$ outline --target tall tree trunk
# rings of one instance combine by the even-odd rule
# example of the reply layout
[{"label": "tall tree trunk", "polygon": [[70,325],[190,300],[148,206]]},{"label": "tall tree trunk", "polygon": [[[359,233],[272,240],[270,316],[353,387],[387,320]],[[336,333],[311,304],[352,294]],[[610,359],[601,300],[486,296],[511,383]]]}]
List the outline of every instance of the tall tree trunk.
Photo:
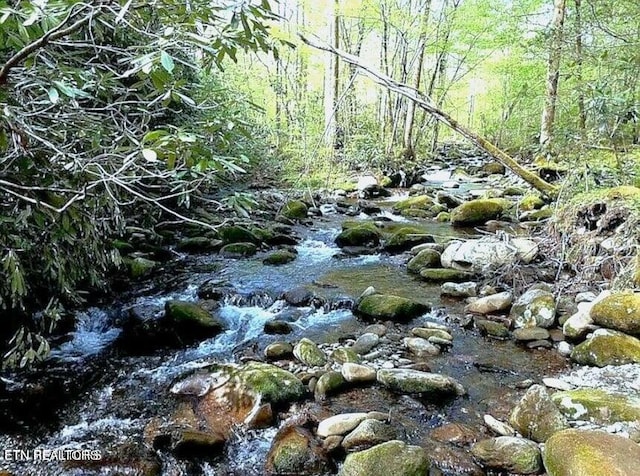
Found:
[{"label": "tall tree trunk", "polygon": [[375,81],[388,89],[413,101],[436,119],[464,137],[486,152],[544,194],[556,198],[558,194],[558,187],[548,183],[532,172],[523,167],[514,159],[484,138],[459,123],[450,115],[435,106],[432,100],[413,87],[396,81],[366,64],[359,58],[325,44],[301,36],[302,41],[315,48],[333,53],[346,62],[357,66]]},{"label": "tall tree trunk", "polygon": [[[423,65],[426,46],[426,38],[431,6],[431,0],[426,0],[422,14],[421,29],[419,39],[415,69],[414,79],[413,83],[416,89],[419,89],[422,75]],[[403,156],[408,159],[415,159],[415,151],[413,137],[413,133],[415,118],[415,104],[412,100],[408,103],[404,127],[403,142],[404,151]]]},{"label": "tall tree trunk", "polygon": [[548,67],[546,82],[546,90],[541,123],[540,139],[539,143],[544,152],[550,152],[552,141],[553,129],[555,118],[557,98],[563,35],[563,29],[566,6],[566,0],[555,0],[554,5],[554,10],[549,50]]},{"label": "tall tree trunk", "polygon": [[[336,55],[332,55],[327,61],[325,72],[324,119],[325,117],[325,144],[333,149],[336,147],[338,125],[337,112],[338,105],[339,73],[339,59]],[[331,44],[335,49],[339,48],[339,0],[329,3],[333,10],[328,14],[329,27],[329,33]]]},{"label": "tall tree trunk", "polygon": [[581,8],[582,0],[575,0],[575,16],[576,38],[575,50],[576,58],[576,77],[578,93],[579,130],[582,137],[586,136],[586,116],[585,99],[583,77],[583,40]]}]

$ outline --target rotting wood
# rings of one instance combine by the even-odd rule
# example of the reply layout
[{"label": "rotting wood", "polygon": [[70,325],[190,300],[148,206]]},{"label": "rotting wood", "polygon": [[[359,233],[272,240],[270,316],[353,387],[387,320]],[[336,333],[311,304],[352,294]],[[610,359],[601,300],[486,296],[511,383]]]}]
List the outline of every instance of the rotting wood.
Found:
[{"label": "rotting wood", "polygon": [[381,72],[363,62],[360,58],[338,49],[318,40],[312,40],[300,34],[301,41],[314,48],[329,52],[338,56],[344,61],[357,67],[377,83],[396,93],[406,97],[433,116],[437,120],[441,122],[473,143],[549,198],[556,198],[559,192],[558,187],[545,181],[535,173],[520,165],[516,160],[486,139],[459,123],[449,114],[435,106],[430,98],[415,88],[406,84],[398,82]]}]

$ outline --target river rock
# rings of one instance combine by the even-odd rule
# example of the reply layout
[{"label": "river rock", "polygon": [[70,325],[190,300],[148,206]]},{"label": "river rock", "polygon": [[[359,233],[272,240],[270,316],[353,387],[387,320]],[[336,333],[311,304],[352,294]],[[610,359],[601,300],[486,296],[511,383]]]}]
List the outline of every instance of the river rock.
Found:
[{"label": "river rock", "polygon": [[506,436],[502,436],[481,441],[472,446],[471,453],[480,461],[483,466],[490,469],[519,474],[536,474],[541,472],[542,466],[541,454],[537,444],[532,441],[526,439]]},{"label": "river rock", "polygon": [[499,322],[489,320],[479,319],[474,320],[476,328],[480,331],[481,334],[486,335],[499,339],[505,339],[509,337],[509,331],[507,327],[503,324]]},{"label": "river rock", "polygon": [[305,219],[308,213],[308,209],[307,205],[303,202],[299,200],[293,200],[286,203],[282,209],[280,214],[286,218],[292,220],[298,220]]},{"label": "river rock", "polygon": [[266,321],[263,328],[265,334],[287,334],[291,333],[293,329],[291,325],[287,322],[276,319],[271,319],[273,320]]},{"label": "river rock", "polygon": [[465,307],[465,311],[476,314],[488,314],[507,310],[511,306],[512,300],[512,293],[504,291],[506,292],[498,293],[476,299]]},{"label": "river rock", "polygon": [[324,400],[328,395],[339,392],[340,390],[344,388],[346,381],[340,372],[330,371],[323,374],[318,380],[314,389],[314,395],[316,400]]},{"label": "river rock", "polygon": [[290,343],[286,342],[275,342],[270,344],[265,348],[264,353],[266,358],[272,360],[277,360],[287,358],[293,354],[293,347]]},{"label": "river rock", "polygon": [[361,422],[367,418],[367,413],[361,413],[350,413],[340,414],[324,419],[319,423],[317,431],[318,436],[323,437],[327,437],[333,435],[344,435],[348,433],[358,426]]},{"label": "river rock", "polygon": [[432,268],[440,266],[440,253],[432,249],[423,249],[407,263],[407,270],[411,273],[416,274],[420,274],[420,271],[425,268]]},{"label": "river rock", "polygon": [[441,285],[441,294],[445,296],[464,298],[467,297],[473,297],[477,296],[477,282],[463,282],[459,283],[453,282],[446,282]]},{"label": "river rock", "polygon": [[453,209],[461,205],[465,201],[460,198],[450,193],[443,191],[439,191],[436,195],[436,201],[441,204],[447,207],[447,209]]},{"label": "river rock", "polygon": [[451,211],[451,223],[455,226],[467,226],[484,225],[487,221],[499,218],[511,204],[508,200],[500,199],[478,199],[463,203]]},{"label": "river rock", "polygon": [[420,337],[424,339],[429,340],[434,337],[436,337],[442,340],[449,341],[449,342],[453,341],[453,336],[447,331],[442,329],[438,329],[422,327],[416,327],[411,330],[411,333],[417,337]]},{"label": "river rock", "polygon": [[235,225],[222,226],[218,231],[218,237],[222,240],[224,244],[239,243],[252,243],[256,245],[260,243],[260,239],[255,234],[244,227]]},{"label": "river rock", "polygon": [[348,228],[344,230],[336,237],[335,241],[336,245],[342,248],[345,247],[355,246],[362,247],[377,247],[380,243],[380,232],[373,226],[362,225]]},{"label": "river rock", "polygon": [[220,250],[220,254],[227,258],[239,258],[251,256],[257,254],[257,247],[255,244],[247,242],[240,242],[224,245]]},{"label": "river rock", "polygon": [[267,455],[265,469],[267,474],[280,475],[309,475],[324,474],[330,470],[330,464],[327,456],[322,446],[307,429],[295,426],[286,426],[279,430],[273,440],[269,451]]},{"label": "river rock", "polygon": [[496,433],[501,436],[515,436],[515,429],[508,424],[498,420],[492,416],[487,414],[488,415],[484,415],[483,419],[487,427]]},{"label": "river rock", "polygon": [[612,435],[603,432],[568,429],[555,434],[546,443],[543,453],[544,466],[549,476],[567,476],[571,475],[582,476],[600,475],[615,476],[636,476],[638,472],[638,463],[640,459],[640,445],[626,438]]},{"label": "river rock", "polygon": [[430,305],[425,304],[402,297],[391,295],[377,294],[373,294],[361,298],[353,312],[364,319],[375,320],[389,320],[393,321],[406,322],[427,312],[431,309]]},{"label": "river rock", "polygon": [[302,338],[295,346],[293,350],[294,356],[301,362],[306,365],[311,367],[320,366],[324,366],[326,363],[326,356],[318,347],[314,342],[306,338]]},{"label": "river rock", "polygon": [[430,438],[436,441],[450,443],[459,446],[467,446],[477,441],[479,433],[469,426],[461,423],[447,423],[443,425],[435,428],[429,434]]},{"label": "river rock", "polygon": [[358,337],[358,338],[351,348],[355,352],[361,355],[369,353],[379,342],[380,338],[377,334],[373,333],[365,333]]},{"label": "river rock", "polygon": [[513,410],[509,420],[511,424],[520,434],[537,442],[544,442],[553,434],[569,427],[568,422],[552,401],[545,387],[541,385],[533,385],[526,392],[520,401]]},{"label": "river rock", "polygon": [[343,363],[341,371],[343,376],[347,382],[356,383],[361,383],[372,382],[376,380],[376,370],[368,366],[354,363]]},{"label": "river rock", "polygon": [[204,309],[196,303],[177,300],[170,300],[165,302],[165,312],[160,324],[170,330],[179,338],[187,340],[202,339],[214,336],[221,332],[224,328],[222,321],[215,317],[208,311]]},{"label": "river rock", "polygon": [[590,338],[576,346],[571,353],[571,359],[580,364],[601,367],[608,365],[621,365],[631,363],[640,363],[640,340],[636,338],[617,331],[605,329],[597,329]]},{"label": "river rock", "polygon": [[422,279],[429,282],[433,282],[437,283],[445,281],[468,281],[472,276],[472,274],[465,271],[447,268],[425,268],[421,270],[419,274]]},{"label": "river rock", "polygon": [[513,303],[510,313],[510,317],[514,322],[515,328],[533,327],[550,328],[555,324],[556,308],[555,298],[552,293],[546,290],[538,288],[528,290]]},{"label": "river rock", "polygon": [[595,304],[591,309],[590,316],[595,323],[601,326],[616,330],[633,336],[640,337],[640,293],[615,293],[603,299]]},{"label": "river rock", "polygon": [[385,336],[387,332],[387,328],[385,325],[381,324],[371,324],[366,327],[363,331],[363,333],[373,333],[381,337]]},{"label": "river rock", "polygon": [[550,335],[548,330],[540,327],[526,327],[513,330],[513,336],[515,340],[525,342],[550,339]]},{"label": "river rock", "polygon": [[307,306],[311,305],[316,298],[315,294],[310,290],[303,286],[300,286],[287,291],[282,296],[285,301],[293,306]]},{"label": "river rock", "polygon": [[176,245],[176,251],[179,251],[189,253],[204,253],[204,252],[217,250],[222,244],[222,240],[217,240],[204,236],[199,236],[195,237],[189,237],[181,239]]},{"label": "river rock", "polygon": [[602,292],[592,301],[585,301],[579,302],[577,306],[578,308],[577,312],[568,318],[563,325],[563,333],[567,338],[576,340],[584,338],[593,328],[594,321],[591,317],[591,310],[597,303],[611,295],[611,291],[607,290]]},{"label": "river rock", "polygon": [[404,338],[403,342],[405,347],[409,349],[410,352],[414,354],[418,357],[425,357],[434,356],[440,354],[440,348],[427,340],[423,338],[419,337],[414,337],[412,338]]},{"label": "river rock", "polygon": [[369,449],[349,454],[346,459],[338,475],[343,476],[424,476],[428,474],[430,462],[424,449],[418,446],[412,446],[398,440],[393,440],[375,446]]},{"label": "river rock", "polygon": [[377,380],[385,386],[397,392],[410,394],[421,393],[437,396],[448,396],[465,395],[465,390],[461,384],[451,377],[444,375],[409,369],[380,369],[377,373]]},{"label": "river rock", "polygon": [[435,241],[432,235],[427,234],[421,229],[410,227],[402,227],[392,234],[386,241],[384,245],[384,249],[389,252],[401,252],[410,250],[414,246],[425,243],[434,243]]},{"label": "river rock", "polygon": [[462,241],[453,241],[446,247],[441,257],[442,266],[450,268],[480,273],[520,261],[528,263],[534,259],[538,252],[538,246],[536,242],[522,238],[511,238],[505,241],[494,237],[486,237],[479,239]]},{"label": "river rock", "polygon": [[342,364],[347,363],[356,363],[360,362],[360,357],[353,349],[344,347],[340,347],[331,352],[331,359],[335,362]]},{"label": "river rock", "polygon": [[367,418],[360,423],[357,427],[346,436],[342,442],[342,447],[348,451],[358,451],[369,448],[378,444],[393,440],[397,437],[397,432],[392,426],[377,419],[371,419]]},{"label": "river rock", "polygon": [[288,250],[276,250],[263,259],[263,264],[268,265],[275,265],[273,266],[283,265],[295,260],[298,254]]},{"label": "river rock", "polygon": [[593,388],[580,389],[557,392],[552,396],[552,400],[566,417],[572,420],[589,420],[604,424],[625,421],[640,421],[640,398]]},{"label": "river rock", "polygon": [[393,212],[401,212],[410,209],[417,209],[426,210],[430,208],[435,204],[434,200],[430,197],[426,195],[416,195],[400,201],[396,203],[393,207]]},{"label": "river rock", "polygon": [[137,279],[148,276],[154,271],[158,265],[158,262],[142,257],[137,257],[129,261],[129,268],[130,274],[133,279]]}]

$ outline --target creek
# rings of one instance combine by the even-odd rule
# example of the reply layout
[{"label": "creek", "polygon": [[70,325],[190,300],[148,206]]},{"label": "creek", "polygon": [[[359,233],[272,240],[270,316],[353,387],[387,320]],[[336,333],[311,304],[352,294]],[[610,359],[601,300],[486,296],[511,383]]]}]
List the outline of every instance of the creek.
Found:
[{"label": "creek", "polygon": [[[517,399],[519,383],[531,379],[539,381],[542,376],[551,376],[566,368],[566,360],[550,349],[527,350],[512,341],[491,340],[458,325],[464,318],[463,302],[440,297],[440,287],[417,279],[406,272],[407,254],[391,255],[385,253],[347,257],[334,243],[344,216],[335,214],[315,219],[311,226],[295,226],[295,232],[301,237],[294,262],[275,267],[263,265],[261,255],[244,259],[222,259],[218,254],[190,256],[188,261],[195,271],[175,289],[167,293],[136,297],[112,306],[91,307],[78,315],[76,328],[50,353],[49,372],[61,372],[60,386],[76,385],[78,394],[47,411],[45,407],[37,421],[15,417],[17,424],[0,435],[0,445],[5,449],[98,449],[104,458],[94,465],[55,461],[3,461],[2,466],[17,475],[56,475],[145,474],[143,443],[145,430],[151,419],[168,411],[171,385],[190,372],[214,362],[236,362],[261,355],[267,345],[278,340],[295,342],[304,336],[326,345],[358,336],[366,325],[339,303],[355,299],[370,285],[380,291],[432,303],[433,311],[407,325],[397,324],[394,330],[406,333],[422,319],[445,323],[454,330],[454,346],[438,356],[427,358],[430,369],[459,379],[469,393],[464,397],[442,402],[427,401],[418,397],[400,396],[379,388],[353,388],[318,404],[331,412],[387,410],[405,430],[404,440],[430,448],[435,443],[428,438],[429,430],[448,422],[464,423],[485,433],[481,418],[487,413],[504,418]],[[226,297],[217,313],[227,326],[223,333],[183,349],[155,351],[149,355],[136,355],[119,350],[120,318],[131,308],[143,308],[147,314],[161,315],[166,300],[195,300],[198,287],[209,279],[221,279],[233,286],[234,294]],[[237,431],[219,456],[208,459],[179,460],[169,452],[157,451],[154,458],[160,460],[163,475],[262,475],[265,457],[277,428]],[[325,306],[293,308],[278,298],[283,292],[304,285],[325,299]],[[290,314],[293,333],[283,336],[263,334],[263,326],[268,320]],[[430,220],[417,222],[444,243],[451,237],[467,233]],[[442,468],[444,474],[458,474],[458,467],[467,463],[455,453]],[[406,220],[389,212],[390,200],[378,202],[383,208],[381,217],[387,220]],[[57,400],[56,387],[47,387],[43,399]]]}]

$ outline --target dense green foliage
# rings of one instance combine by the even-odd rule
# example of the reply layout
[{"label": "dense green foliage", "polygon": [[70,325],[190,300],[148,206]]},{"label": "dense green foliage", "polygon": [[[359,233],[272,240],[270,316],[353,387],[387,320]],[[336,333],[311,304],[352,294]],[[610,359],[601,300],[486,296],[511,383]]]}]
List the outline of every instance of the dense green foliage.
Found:
[{"label": "dense green foliage", "polygon": [[277,52],[268,32],[268,22],[275,19],[268,2],[176,2],[163,0],[150,4],[142,1],[82,3],[59,0],[51,2],[0,2],[0,219],[0,315],[4,316],[3,332],[23,326],[11,341],[7,364],[24,366],[44,356],[48,348],[39,334],[49,332],[64,308],[82,301],[86,292],[103,286],[106,272],[120,261],[118,252],[108,245],[108,239],[119,235],[141,205],[154,206],[138,225],[147,226],[162,215],[188,220],[188,210],[199,190],[215,185],[219,179],[242,171],[256,145],[246,128],[247,103],[236,93],[231,93],[217,76],[227,59],[236,60],[239,51]]}]

